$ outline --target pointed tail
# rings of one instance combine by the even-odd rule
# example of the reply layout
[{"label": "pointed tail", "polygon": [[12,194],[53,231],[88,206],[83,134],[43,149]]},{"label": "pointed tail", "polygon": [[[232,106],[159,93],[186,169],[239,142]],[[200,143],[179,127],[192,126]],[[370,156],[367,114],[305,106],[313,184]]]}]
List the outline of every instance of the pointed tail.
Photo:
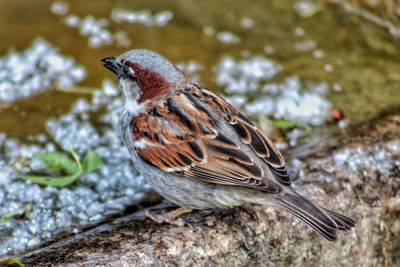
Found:
[{"label": "pointed tail", "polygon": [[339,231],[348,231],[355,226],[355,221],[350,218],[330,210],[316,206],[312,202],[300,195],[294,192],[293,194],[285,192],[276,198],[277,203],[289,211],[294,215],[302,220],[325,238],[330,241],[336,241],[338,237]]}]

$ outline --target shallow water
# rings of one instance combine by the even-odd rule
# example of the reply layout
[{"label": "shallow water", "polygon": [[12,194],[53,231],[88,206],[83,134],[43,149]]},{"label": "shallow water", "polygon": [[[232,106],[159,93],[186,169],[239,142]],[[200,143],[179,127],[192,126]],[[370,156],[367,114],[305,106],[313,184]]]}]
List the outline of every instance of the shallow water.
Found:
[{"label": "shallow water", "polygon": [[[78,31],[61,23],[62,16],[53,14],[50,10],[51,1],[39,0],[26,2],[22,1],[2,0],[0,4],[0,53],[4,54],[11,48],[22,51],[36,38],[40,36],[61,49],[61,53],[73,56],[77,62],[87,68],[88,76],[80,85],[98,88],[105,77],[113,78],[111,74],[103,68],[99,61],[103,57],[115,55],[132,48],[145,48],[159,52],[175,62],[193,59],[204,65],[204,69],[201,73],[201,83],[216,90],[222,90],[213,82],[214,74],[211,69],[218,62],[222,55],[229,55],[239,58],[244,50],[253,55],[265,54],[264,48],[275,51],[267,57],[275,60],[283,66],[283,70],[273,81],[280,81],[291,75],[298,75],[304,84],[326,82],[332,87],[341,89],[341,93],[331,89],[328,98],[349,118],[351,123],[357,123],[393,109],[398,109],[400,105],[400,52],[399,47],[387,32],[357,18],[351,18],[342,13],[319,4],[318,11],[313,16],[306,18],[300,16],[294,9],[295,1],[189,1],[185,0],[177,1],[150,2],[146,1],[82,1],[71,3],[69,13],[81,16],[92,14],[97,18],[109,17],[112,8],[118,7],[138,10],[147,8],[153,12],[168,10],[173,11],[174,17],[165,27],[147,27],[142,25],[123,23],[119,24],[111,23],[110,31],[125,30],[133,43],[128,47],[105,46],[95,49],[87,47],[87,38],[79,35]],[[50,91],[0,108],[0,131],[14,137],[24,138],[28,135],[42,132],[46,120],[67,111],[72,103],[82,95]],[[240,37],[242,42],[235,44],[220,43],[214,36],[208,36],[202,32],[212,29],[216,32],[229,31]],[[317,47],[304,51],[294,48],[311,39],[311,47],[314,41]],[[242,27],[240,21],[245,17],[253,19],[254,26],[250,28]],[[323,52],[324,58],[314,57],[316,49]]]}]

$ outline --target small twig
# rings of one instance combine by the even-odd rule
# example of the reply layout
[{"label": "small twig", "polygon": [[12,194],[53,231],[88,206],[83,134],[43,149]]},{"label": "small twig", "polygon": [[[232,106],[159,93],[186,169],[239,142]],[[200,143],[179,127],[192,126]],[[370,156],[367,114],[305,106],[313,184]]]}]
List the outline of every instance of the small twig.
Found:
[{"label": "small twig", "polygon": [[91,87],[80,86],[68,87],[61,87],[57,86],[56,85],[55,90],[63,92],[72,93],[90,94],[92,94],[96,89],[97,88]]},{"label": "small twig", "polygon": [[384,28],[388,30],[390,34],[391,34],[396,37],[400,37],[400,28],[396,27],[394,24],[379,17],[371,13],[351,4],[344,0],[331,0],[332,3],[342,6],[345,11],[345,12],[359,16],[367,21]]}]

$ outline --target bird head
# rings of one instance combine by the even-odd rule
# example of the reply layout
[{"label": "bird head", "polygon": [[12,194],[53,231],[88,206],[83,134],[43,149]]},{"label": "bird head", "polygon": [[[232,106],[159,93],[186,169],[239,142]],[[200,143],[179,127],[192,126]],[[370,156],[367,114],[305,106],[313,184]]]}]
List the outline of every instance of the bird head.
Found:
[{"label": "bird head", "polygon": [[185,80],[185,77],[177,67],[164,57],[154,52],[147,50],[132,50],[115,57],[109,57],[102,59],[104,66],[115,74],[118,78],[121,89],[127,98],[134,99],[140,103],[158,98],[167,93]]}]

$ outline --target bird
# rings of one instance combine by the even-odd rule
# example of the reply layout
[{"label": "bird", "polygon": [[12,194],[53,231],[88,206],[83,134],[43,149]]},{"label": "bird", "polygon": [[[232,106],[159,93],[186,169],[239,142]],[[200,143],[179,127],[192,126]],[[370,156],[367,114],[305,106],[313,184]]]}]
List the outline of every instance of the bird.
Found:
[{"label": "bird", "polygon": [[331,210],[318,206],[300,194],[293,188],[284,158],[272,141],[261,132],[250,119],[219,95],[194,82],[166,58],[155,52],[143,49],[134,49],[117,56],[102,58],[103,66],[115,74],[125,99],[125,105],[120,115],[118,125],[121,138],[128,150],[137,170],[158,194],[180,207],[180,211],[172,212],[170,218],[175,218],[188,211],[219,208],[226,209],[246,205],[268,205],[282,208],[300,219],[329,241],[337,241],[340,230],[346,232],[355,227],[356,222],[351,218]]}]

